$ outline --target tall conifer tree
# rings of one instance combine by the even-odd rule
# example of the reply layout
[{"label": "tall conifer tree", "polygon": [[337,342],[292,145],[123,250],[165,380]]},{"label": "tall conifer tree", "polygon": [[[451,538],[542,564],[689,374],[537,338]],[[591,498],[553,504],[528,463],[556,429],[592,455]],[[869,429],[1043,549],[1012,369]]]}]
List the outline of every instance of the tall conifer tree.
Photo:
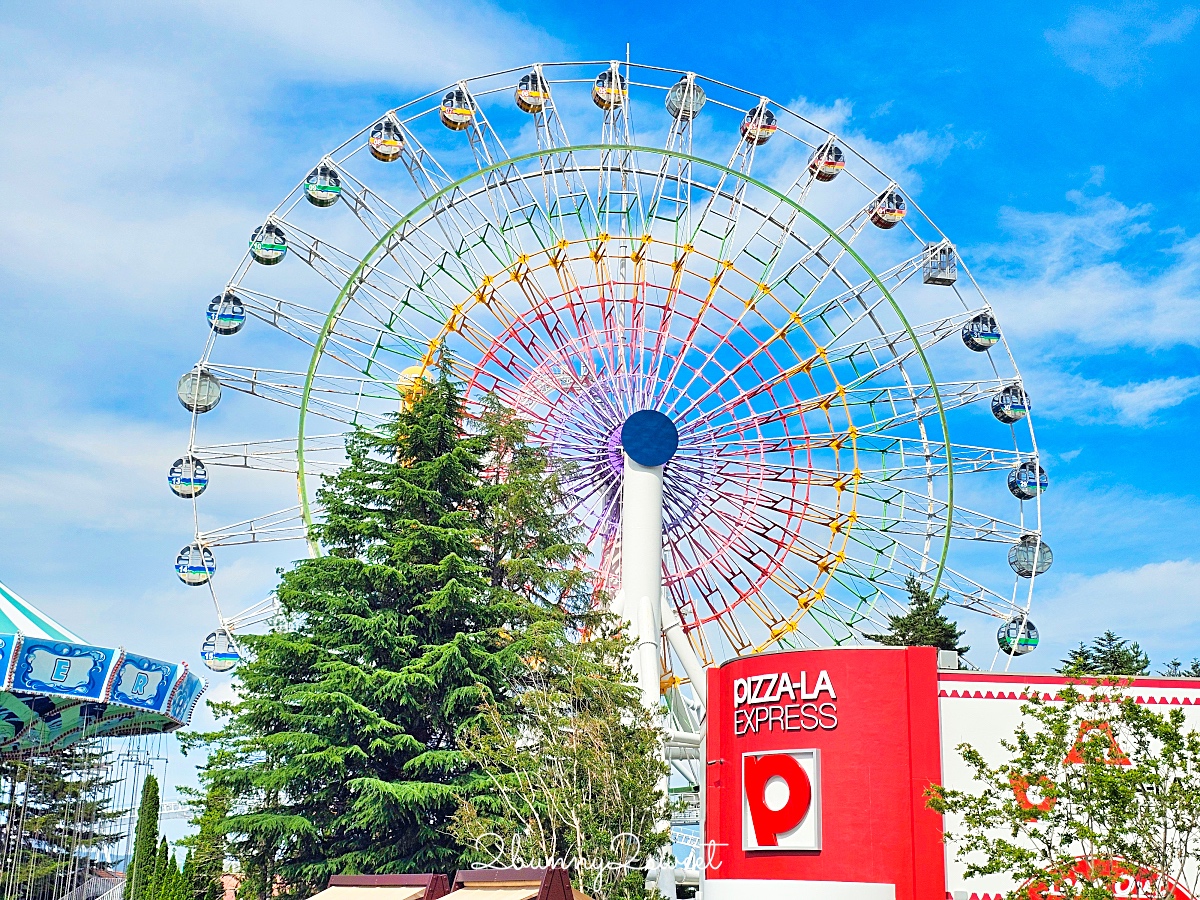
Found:
[{"label": "tall conifer tree", "polygon": [[132,861],[126,874],[124,893],[125,900],[148,900],[145,892],[153,874],[159,820],[160,798],[157,778],[152,774],[148,774],[143,783],[135,833]]},{"label": "tall conifer tree", "polygon": [[522,425],[493,404],[473,430],[465,433],[459,388],[444,375],[422,386],[411,405],[378,431],[359,430],[347,439],[348,465],[319,491],[324,517],[314,530],[327,555],[300,563],[283,575],[278,590],[283,622],[270,634],[246,638],[252,658],[237,669],[238,700],[218,709],[229,718],[224,730],[213,737],[204,780],[232,798],[233,812],[225,826],[247,879],[245,887],[266,899],[277,881],[298,892],[320,886],[334,873],[454,870],[464,853],[447,834],[447,825],[462,798],[487,788],[478,766],[460,747],[460,734],[479,723],[484,710],[511,705],[514,687],[547,640],[561,639],[565,617],[578,601],[584,578],[573,565],[583,549],[573,542],[556,476],[542,456],[525,446]]}]

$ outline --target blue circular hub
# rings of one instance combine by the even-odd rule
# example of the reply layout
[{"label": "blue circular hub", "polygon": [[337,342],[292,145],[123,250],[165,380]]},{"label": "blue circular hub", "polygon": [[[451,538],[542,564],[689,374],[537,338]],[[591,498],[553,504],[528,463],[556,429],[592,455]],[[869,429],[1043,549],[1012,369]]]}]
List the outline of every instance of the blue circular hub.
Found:
[{"label": "blue circular hub", "polygon": [[647,467],[662,466],[674,456],[679,444],[678,430],[670,419],[664,414],[655,410],[641,410],[628,417],[621,428],[621,443],[624,450],[634,462]]}]

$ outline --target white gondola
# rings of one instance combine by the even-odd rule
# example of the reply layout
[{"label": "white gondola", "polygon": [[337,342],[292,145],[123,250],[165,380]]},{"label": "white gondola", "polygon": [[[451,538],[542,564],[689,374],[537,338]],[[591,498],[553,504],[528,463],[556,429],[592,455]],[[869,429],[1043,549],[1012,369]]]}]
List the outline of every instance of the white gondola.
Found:
[{"label": "white gondola", "polygon": [[707,99],[704,90],[692,80],[685,76],[669,89],[666,96],[665,105],[667,111],[673,119],[691,120],[699,113],[705,104]]},{"label": "white gondola", "polygon": [[1052,566],[1053,554],[1050,547],[1037,534],[1024,534],[1019,541],[1011,546],[1008,555],[1009,565],[1019,577],[1026,578],[1043,574]]},{"label": "white gondola", "polygon": [[957,264],[956,251],[953,244],[945,241],[939,243],[928,243],[924,249],[922,259],[922,283],[947,286],[954,284],[957,279]]},{"label": "white gondola", "polygon": [[181,376],[177,386],[177,396],[182,405],[192,413],[207,413],[216,407],[220,401],[222,390],[219,380],[206,369],[199,367]]}]

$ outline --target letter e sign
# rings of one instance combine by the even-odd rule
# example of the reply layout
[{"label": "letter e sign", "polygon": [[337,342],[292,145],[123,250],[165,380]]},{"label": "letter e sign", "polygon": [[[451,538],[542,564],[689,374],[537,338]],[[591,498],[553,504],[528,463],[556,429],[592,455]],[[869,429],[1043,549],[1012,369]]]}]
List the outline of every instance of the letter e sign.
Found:
[{"label": "letter e sign", "polygon": [[819,749],[803,749],[743,754],[743,850],[821,850]]}]

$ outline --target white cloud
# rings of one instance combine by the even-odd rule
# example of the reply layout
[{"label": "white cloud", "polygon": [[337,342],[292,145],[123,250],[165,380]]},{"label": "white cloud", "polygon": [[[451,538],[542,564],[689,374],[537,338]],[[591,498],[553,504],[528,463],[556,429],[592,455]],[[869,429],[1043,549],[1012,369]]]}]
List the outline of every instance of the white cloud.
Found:
[{"label": "white cloud", "polygon": [[1158,413],[1177,406],[1200,393],[1200,376],[1182,377],[1174,375],[1140,382],[1130,382],[1120,385],[1110,385],[1069,372],[1034,369],[1026,372],[1026,379],[1035,393],[1038,415],[1056,419],[1066,419],[1085,424],[1111,423],[1142,428],[1154,424]]},{"label": "white cloud", "polygon": [[228,0],[195,4],[193,10],[224,33],[242,32],[244,41],[308,78],[317,75],[328,82],[404,83],[436,86],[466,77],[561,54],[559,44],[540,27],[498,5],[474,2],[428,4],[406,0],[360,0],[332,5],[311,0],[263,0],[250,4]]},{"label": "white cloud", "polygon": [[52,31],[19,21],[0,24],[0,39],[7,51],[0,59],[0,154],[27,197],[0,216],[0,241],[7,249],[0,264],[44,284],[82,286],[140,301],[140,314],[163,315],[162,296],[225,278],[252,223],[291,187],[297,171],[324,148],[325,135],[309,126],[290,143],[277,132],[268,137],[260,133],[262,117],[279,112],[292,82],[309,80],[420,90],[559,51],[543,30],[497,6],[476,2],[450,3],[434,8],[411,2],[283,3],[266,0],[251,5],[216,1],[185,8],[130,2],[71,12],[76,28]]},{"label": "white cloud", "polygon": [[1097,349],[1136,347],[1154,349],[1200,344],[1200,334],[1193,325],[1200,310],[1200,236],[1185,237],[1169,234],[1169,244],[1151,255],[1160,258],[1162,265],[1135,266],[1135,242],[1152,235],[1150,205],[1128,206],[1108,196],[1092,197],[1075,190],[1067,195],[1075,210],[1049,213],[1003,209],[1000,223],[1012,236],[1007,243],[976,252],[991,264],[986,286],[1007,332],[1025,341],[1038,343],[1048,354],[1062,356]]},{"label": "white cloud", "polygon": [[[1110,628],[1123,636],[1139,641],[1159,664],[1169,656],[1200,655],[1200,562],[1186,558],[1126,568],[1116,568],[1093,575],[1066,574],[1057,582],[1048,582],[1038,600],[1038,624],[1048,636],[1058,636],[1063,644],[1089,639],[1094,634]],[[1189,640],[1194,650],[1187,650]]]},{"label": "white cloud", "polygon": [[1046,30],[1045,37],[1054,52],[1074,70],[1092,77],[1104,86],[1112,88],[1141,78],[1148,63],[1151,49],[1160,45],[1180,42],[1190,35],[1200,17],[1200,9],[1186,7],[1164,17],[1154,17],[1152,8],[1143,3],[1126,3],[1115,9],[1085,7],[1073,10],[1062,28]]}]

